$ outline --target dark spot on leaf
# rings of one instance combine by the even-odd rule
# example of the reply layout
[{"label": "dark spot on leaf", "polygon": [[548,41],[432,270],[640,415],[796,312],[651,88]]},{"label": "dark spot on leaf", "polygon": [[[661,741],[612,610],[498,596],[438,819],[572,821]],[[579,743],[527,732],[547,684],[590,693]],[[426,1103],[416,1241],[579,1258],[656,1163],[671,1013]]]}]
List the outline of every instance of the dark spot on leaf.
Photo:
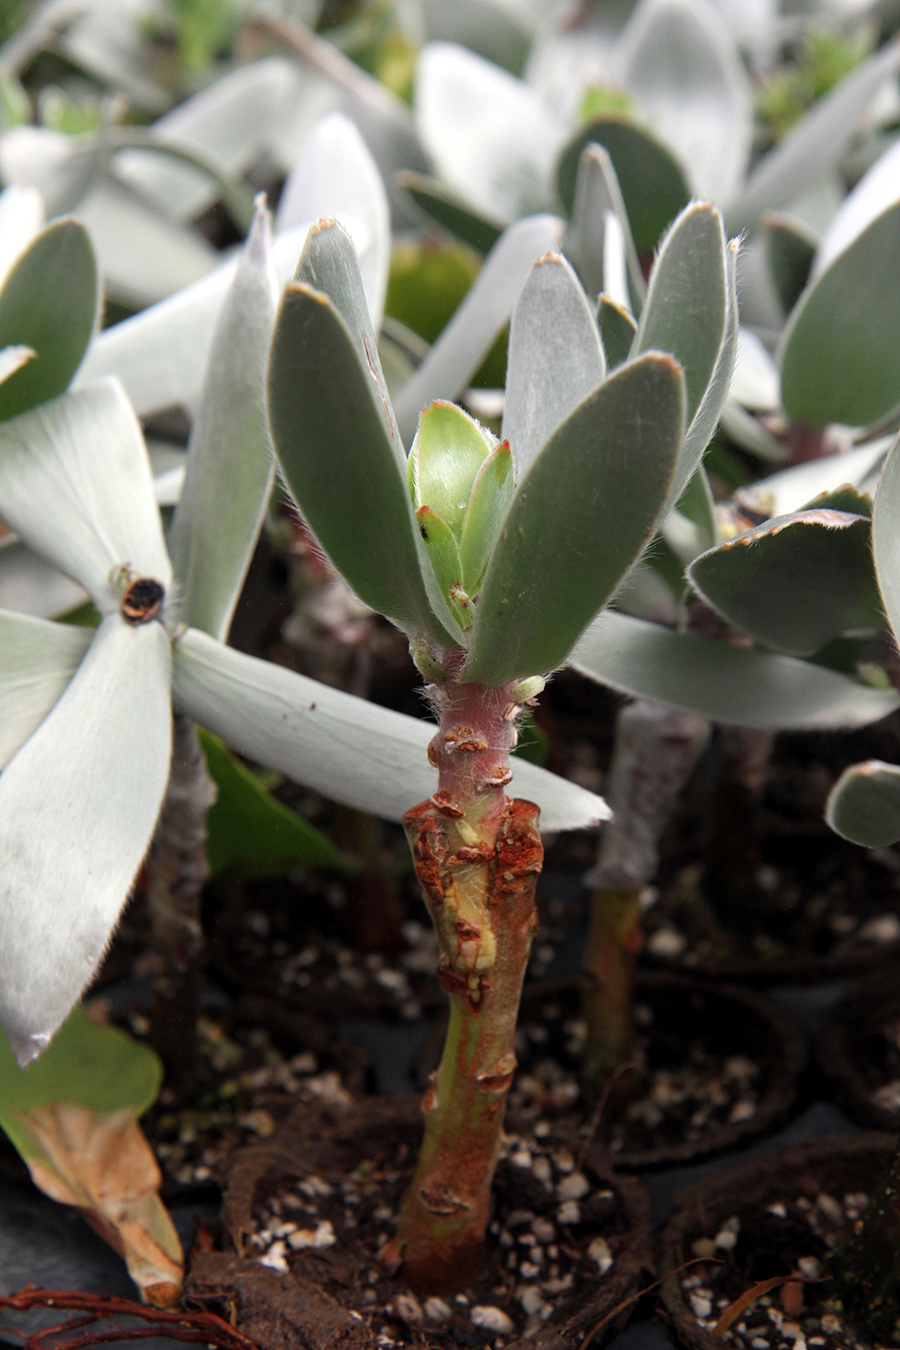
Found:
[{"label": "dark spot on leaf", "polygon": [[165,594],[164,587],[153,578],[143,577],[132,582],[125,592],[120,603],[120,612],[125,621],[134,626],[148,622],[156,618],[161,609]]}]

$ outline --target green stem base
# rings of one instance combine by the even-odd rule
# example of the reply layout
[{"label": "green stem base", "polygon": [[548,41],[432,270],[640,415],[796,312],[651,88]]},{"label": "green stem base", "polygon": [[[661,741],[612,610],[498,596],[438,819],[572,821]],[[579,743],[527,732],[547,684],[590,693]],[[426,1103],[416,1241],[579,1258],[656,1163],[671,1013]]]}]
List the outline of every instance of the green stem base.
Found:
[{"label": "green stem base", "polygon": [[[501,814],[493,847],[460,845],[453,823],[430,801],[410,811],[404,819],[419,879],[443,950],[438,972],[450,997],[450,1023],[441,1062],[423,1101],[425,1132],[417,1169],[402,1206],[397,1239],[406,1277],[414,1287],[427,1292],[451,1292],[463,1288],[482,1266],[493,1176],[501,1147],[504,1110],[515,1067],[514,1036],[524,972],[537,923],[534,893],[544,854],[536,827],[538,809],[529,802],[507,800]],[[473,873],[486,873],[481,908],[484,923],[479,928],[465,894]],[[489,961],[479,960],[479,951],[491,953]]]}]

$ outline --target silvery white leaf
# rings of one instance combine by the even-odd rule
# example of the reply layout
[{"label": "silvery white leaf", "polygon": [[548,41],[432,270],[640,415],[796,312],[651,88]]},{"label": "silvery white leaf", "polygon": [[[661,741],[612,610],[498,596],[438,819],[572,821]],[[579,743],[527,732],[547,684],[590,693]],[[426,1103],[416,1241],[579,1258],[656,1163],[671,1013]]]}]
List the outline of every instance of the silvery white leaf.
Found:
[{"label": "silvery white leaf", "polygon": [[[427,745],[437,729],[433,724],[404,716],[220,644],[190,628],[174,643],[173,696],[176,708],[216,734],[241,753],[274,768],[340,802],[393,820],[437,790],[437,774],[427,761]],[[542,807],[541,827],[549,831],[590,826],[608,815],[604,801],[594,794],[523,761],[514,761],[515,791]]]},{"label": "silvery white leaf", "polygon": [[0,778],[0,1019],[23,1066],[44,1048],[95,973],[149,843],[167,783],[171,750],[170,643],[164,628],[157,621],[133,627],[115,613],[104,619],[72,681],[45,720],[9,763]]},{"label": "silvery white leaf", "polygon": [[548,208],[554,203],[553,167],[569,130],[527,85],[499,67],[453,43],[428,43],[420,53],[415,84],[415,113],[418,132],[438,175],[488,218],[503,224]]},{"label": "silvery white leaf", "polygon": [[54,44],[73,65],[85,70],[99,82],[125,93],[131,103],[152,113],[163,111],[169,100],[168,92],[150,77],[144,37],[145,27],[157,11],[153,0],[83,0],[73,7],[75,15],[59,25],[61,30]]},{"label": "silvery white leaf", "polygon": [[154,477],[154,492],[157,505],[163,508],[175,506],[181,499],[187,468],[183,465],[173,467]]},{"label": "silvery white leaf", "polygon": [[426,40],[439,40],[458,43],[497,65],[517,72],[528,49],[535,25],[535,13],[526,13],[526,7],[506,0],[455,0],[451,5],[442,0],[420,0],[419,6],[424,32],[419,38],[417,46]]},{"label": "silvery white leaf", "polygon": [[373,258],[372,271],[380,272],[380,284],[366,290],[374,327],[377,331],[382,321],[391,254],[391,231],[388,199],[378,168],[354,123],[342,113],[334,112],[323,118],[312,131],[284,186],[276,217],[276,229],[280,233],[296,225],[321,217],[351,217],[366,224]]},{"label": "silvery white leaf", "polygon": [[[100,333],[90,347],[74,383],[79,386],[106,374],[118,375],[139,416],[179,404],[192,412],[198,403],[212,345],[215,326],[238,262],[234,257],[189,287]],[[382,283],[382,269],[367,227],[347,217],[341,222],[355,240],[370,308]],[[293,275],[309,226],[302,223],[274,239],[275,264],[280,286]]]},{"label": "silvery white leaf", "polygon": [[757,336],[743,325],[738,332],[737,353],[730,391],[730,396],[744,407],[754,411],[774,411],[780,407],[780,377],[773,358]]},{"label": "silvery white leaf", "polygon": [[603,290],[613,302],[630,311],[631,303],[627,278],[626,244],[625,237],[618,215],[613,211],[608,211],[604,217],[603,234],[603,267],[604,283]]},{"label": "silvery white leaf", "polygon": [[103,175],[78,204],[76,213],[90,234],[107,291],[122,303],[136,307],[154,304],[207,275],[218,264],[219,255],[199,233],[173,221],[136,194],[130,186],[118,182],[109,175]]},{"label": "silvery white leaf", "polygon": [[846,484],[862,489],[872,472],[878,470],[894,440],[894,436],[884,436],[844,453],[828,455],[785,469],[755,482],[740,491],[742,498],[770,517],[789,515],[801,510],[823,493],[834,491]]},{"label": "silvery white leaf", "polygon": [[0,194],[0,288],[4,283],[17,259],[43,227],[45,220],[44,203],[36,188],[12,182]]},{"label": "silvery white leaf", "polygon": [[32,348],[22,345],[12,345],[0,349],[0,384],[6,380],[29,361],[34,358],[36,354]]},{"label": "silvery white leaf", "polygon": [[[267,145],[269,134],[296,82],[296,71],[284,57],[270,57],[237,67],[157,120],[152,127],[153,135],[164,143],[195,152],[212,161],[225,172],[237,177],[257,161]],[[115,173],[168,214],[183,223],[192,220],[216,199],[217,187],[199,170],[152,152],[129,149],[118,151],[113,161]]]},{"label": "silvery white leaf", "polygon": [[67,163],[78,151],[72,138],[48,128],[23,125],[10,128],[0,135],[0,174],[5,181],[19,190],[26,188],[37,190],[44,201],[56,191],[56,185]]},{"label": "silvery white leaf", "polygon": [[575,645],[570,664],[587,677],[632,696],[649,698],[669,706],[687,709],[721,722],[771,729],[834,729],[864,725],[896,711],[900,698],[895,690],[874,688],[812,662],[756,648],[748,649],[666,627],[606,609]]},{"label": "silvery white leaf", "polygon": [[453,399],[463,390],[508,321],[535,259],[560,245],[565,223],[556,216],[540,215],[519,220],[505,230],[488,254],[474,283],[451,319],[395,402],[395,409],[401,438],[408,447],[415,433],[421,409],[437,398]]},{"label": "silvery white leaf", "polygon": [[588,292],[597,296],[604,291],[617,303],[638,316],[647,289],[631,233],[627,212],[611,159],[605,148],[592,142],[582,152],[577,176],[571,221],[564,246],[567,256],[571,257]]},{"label": "silvery white leaf", "polygon": [[536,262],[519,296],[511,321],[506,392],[501,437],[509,441],[516,468],[516,480],[520,483],[538,454],[559,426],[605,378],[606,366],[598,326],[583,290],[569,263],[562,256],[547,254]]},{"label": "silvery white leaf", "polygon": [[738,309],[735,279],[739,240],[731,240],[726,244],[725,261],[726,310],[725,324],[720,347],[709,382],[684,437],[675,470],[669,502],[674,505],[694,474],[713,435],[728,395],[736,356],[738,333]]},{"label": "silvery white leaf", "polygon": [[269,133],[267,151],[276,164],[289,173],[316,123],[329,112],[340,111],[350,117],[362,135],[380,171],[391,198],[395,228],[410,222],[403,205],[403,193],[393,187],[394,174],[403,169],[426,172],[428,165],[414,129],[411,110],[398,96],[321,36],[295,22],[291,32],[297,43],[290,61],[295,83]]},{"label": "silvery white leaf", "polygon": [[728,397],[723,407],[720,418],[722,427],[736,444],[757,458],[768,464],[782,464],[789,456],[788,448],[769,431],[756,416],[746,411],[736,399]]},{"label": "silvery white leaf", "polygon": [[0,770],[37,728],[66,689],[81,661],[93,635],[93,631],[72,625],[57,624],[33,617],[0,610]]},{"label": "silvery white leaf", "polygon": [[30,547],[83,585],[102,613],[118,607],[120,595],[110,578],[116,567],[129,566],[134,576],[151,576],[168,588],[172,573],[153,492],[149,463],[140,428],[120,385],[111,379],[64,394],[0,424],[0,516]]},{"label": "silvery white leaf", "polygon": [[726,214],[729,232],[753,226],[763,212],[788,206],[819,180],[824,172],[839,162],[851,141],[860,131],[860,116],[884,83],[895,76],[900,66],[900,44],[895,42],[884,46],[816,103],[775,148],[760,160],[751,173],[743,191]]},{"label": "silvery white leaf", "polygon": [[687,171],[694,193],[724,204],[741,186],[749,157],[753,130],[750,88],[732,37],[718,15],[704,0],[641,0],[622,36],[617,62],[623,83],[634,96],[655,131]]},{"label": "silvery white leaf", "polygon": [[174,506],[179,501],[184,483],[187,453],[183,447],[152,438],[145,438],[153,479],[154,492],[158,507]]},{"label": "silvery white leaf", "polygon": [[559,7],[550,22],[542,26],[534,43],[524,70],[524,79],[543,101],[568,123],[574,123],[586,91],[590,88],[607,86],[612,82],[615,48],[619,38],[624,7],[597,5],[583,8],[574,24],[572,10],[567,6]]},{"label": "silvery white leaf", "polygon": [[266,373],[277,299],[277,283],[272,255],[270,218],[263,199],[259,199],[254,222],[218,321],[200,410],[191,432],[183,491],[169,533],[169,548],[178,593],[180,620],[224,640],[260,528],[274,476],[274,459],[266,408]]},{"label": "silvery white leaf", "polygon": [[814,281],[873,221],[900,200],[900,142],[895,142],[873,165],[846,197],[824,234],[814,260],[809,281]]},{"label": "silvery white leaf", "polygon": [[88,597],[81,586],[35,553],[13,535],[0,536],[0,607],[44,618],[51,618],[64,614],[85,602]]}]

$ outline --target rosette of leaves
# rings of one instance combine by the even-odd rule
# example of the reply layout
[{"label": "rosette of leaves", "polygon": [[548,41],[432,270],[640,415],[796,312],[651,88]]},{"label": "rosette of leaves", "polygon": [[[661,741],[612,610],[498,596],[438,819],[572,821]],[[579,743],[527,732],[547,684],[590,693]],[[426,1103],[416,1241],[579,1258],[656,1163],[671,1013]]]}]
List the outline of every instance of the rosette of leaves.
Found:
[{"label": "rosette of leaves", "polygon": [[618,35],[602,7],[586,7],[575,18],[562,10],[538,28],[521,78],[452,42],[430,42],[420,53],[415,92],[416,125],[437,177],[406,176],[406,185],[421,210],[482,253],[505,224],[537,210],[562,209],[575,220],[584,209],[583,156],[587,147],[602,146],[615,166],[639,255],[647,259],[665,227],[693,194],[708,195],[725,210],[730,230],[753,229],[765,212],[789,208],[838,165],[856,135],[869,129],[872,98],[896,74],[900,57],[896,44],[875,53],[814,105],[784,139],[749,169],[753,129],[750,85],[737,45],[716,7],[702,0],[641,0]]},{"label": "rosette of leaves", "polygon": [[[433,770],[422,770],[428,727],[226,647],[224,640],[269,493],[273,472],[263,400],[263,375],[274,311],[274,286],[266,214],[260,208],[217,330],[204,396],[191,444],[185,488],[166,546],[141,430],[120,385],[112,378],[79,387],[5,421],[0,428],[0,515],[34,551],[82,585],[102,616],[96,632],[9,612],[0,613],[0,905],[0,1017],[20,1062],[26,1063],[45,1047],[96,970],[154,830],[169,778],[173,711],[221,736],[231,747],[348,804],[399,819],[410,774],[421,774],[423,791],[431,790]],[[546,798],[550,816],[561,828],[595,821],[604,805],[594,796],[528,766],[535,795]]]},{"label": "rosette of leaves", "polygon": [[425,1100],[426,1132],[418,1169],[403,1206],[397,1245],[412,1279],[435,1288],[462,1284],[480,1259],[505,1102],[515,1064],[513,1037],[521,983],[534,923],[533,891],[541,860],[533,805],[506,797],[518,709],[541,690],[545,675],[565,661],[580,633],[612,596],[697,468],[726,393],[735,343],[734,257],[715,209],[696,203],[679,216],[661,250],[628,355],[610,373],[595,311],[566,260],[551,253],[535,263],[513,312],[504,418],[499,441],[460,409],[442,401],[425,408],[408,457],[382,374],[352,244],[338,225],[325,221],[312,231],[277,321],[269,374],[270,420],[281,467],[304,516],[331,560],[362,599],[404,629],[442,718],[428,755],[439,770],[439,790],[404,817],[416,866],[438,935],[441,977],[451,999],[450,1029],[435,1083]]}]

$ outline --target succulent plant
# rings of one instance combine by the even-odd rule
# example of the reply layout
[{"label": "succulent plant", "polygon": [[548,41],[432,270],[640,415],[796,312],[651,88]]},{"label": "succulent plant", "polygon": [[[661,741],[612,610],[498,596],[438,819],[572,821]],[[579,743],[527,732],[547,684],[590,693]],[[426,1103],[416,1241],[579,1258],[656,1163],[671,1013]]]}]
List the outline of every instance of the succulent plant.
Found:
[{"label": "succulent plant", "polygon": [[630,357],[609,372],[595,312],[566,260],[550,253],[535,263],[513,311],[504,417],[500,441],[446,401],[426,406],[407,457],[382,374],[351,239],[332,221],[312,230],[278,317],[269,374],[270,421],[282,472],[305,518],[327,554],[361,598],[402,627],[442,720],[428,755],[439,771],[439,789],[404,817],[417,871],[438,937],[441,978],[450,996],[451,1020],[442,1061],[424,1103],[427,1129],[416,1174],[403,1204],[397,1243],[410,1279],[433,1288],[460,1285],[480,1259],[505,1102],[515,1063],[513,1040],[519,995],[535,920],[533,894],[542,858],[533,804],[506,796],[516,719],[647,547],[661,519],[696,471],[727,389],[735,342],[734,257],[714,208],[695,203],[680,216],[660,250]]}]

